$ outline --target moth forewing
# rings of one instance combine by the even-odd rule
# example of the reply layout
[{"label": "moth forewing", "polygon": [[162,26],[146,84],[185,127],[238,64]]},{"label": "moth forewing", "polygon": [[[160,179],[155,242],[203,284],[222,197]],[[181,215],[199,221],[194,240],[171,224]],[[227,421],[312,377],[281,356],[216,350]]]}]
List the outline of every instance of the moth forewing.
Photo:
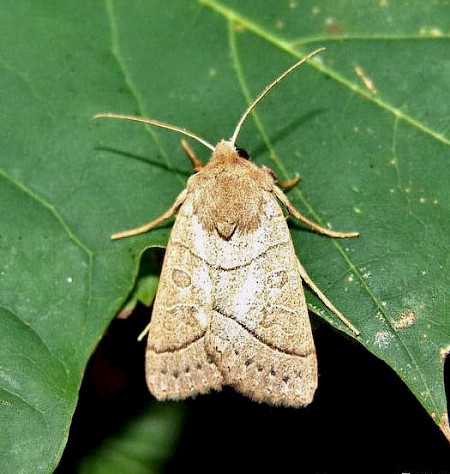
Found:
[{"label": "moth forewing", "polygon": [[204,340],[209,324],[212,303],[211,280],[207,263],[193,253],[189,245],[184,245],[196,237],[193,232],[192,195],[187,193],[186,199],[180,209],[173,227],[167,247],[148,333],[146,357],[146,379],[150,390],[157,399],[180,399],[207,392],[211,389],[219,389],[223,382],[223,377],[207,353]]},{"label": "moth forewing", "polygon": [[150,119],[114,114],[101,114],[95,117],[120,118],[142,122],[179,132],[198,141],[213,151],[209,162],[204,166],[184,141],[183,145],[197,173],[189,178],[187,187],[166,212],[146,225],[113,235],[113,239],[136,235],[150,230],[166,219],[177,214],[167,247],[152,316],[148,329],[146,360],[146,378],[150,391],[159,399],[181,399],[229,385],[256,401],[289,406],[304,406],[312,401],[317,385],[317,360],[302,283],[304,279],[322,301],[357,335],[357,330],[334,306],[311,280],[297,258],[281,205],[292,215],[318,232],[331,237],[354,237],[359,234],[331,231],[309,220],[296,209],[277,185],[274,173],[266,167],[256,167],[234,144],[246,117],[267,92],[308,59],[319,52],[321,48],[303,58],[268,85],[242,115],[230,140],[222,140],[215,147],[196,135],[180,127]]},{"label": "moth forewing", "polygon": [[214,286],[215,300],[209,330],[206,337],[206,347],[224,377],[225,383],[256,401],[288,406],[301,406],[309,404],[312,400],[317,386],[317,359],[300,275],[297,268],[297,260],[284,216],[280,207],[270,192],[260,188],[258,193],[263,205],[260,209],[261,222],[253,232],[241,232],[225,243],[216,268]]}]

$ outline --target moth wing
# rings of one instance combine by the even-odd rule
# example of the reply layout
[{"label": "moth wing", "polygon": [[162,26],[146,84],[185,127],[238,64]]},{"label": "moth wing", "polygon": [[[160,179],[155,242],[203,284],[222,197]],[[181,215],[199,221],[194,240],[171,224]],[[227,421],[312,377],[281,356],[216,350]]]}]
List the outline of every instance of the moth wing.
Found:
[{"label": "moth wing", "polygon": [[223,379],[210,355],[205,351],[205,334],[210,318],[211,296],[211,283],[207,266],[199,257],[195,256],[183,242],[192,232],[192,211],[188,197],[180,210],[173,227],[165,255],[151,321],[149,326],[146,355],[146,378],[149,389],[157,399],[182,399],[222,387]]},{"label": "moth wing", "polygon": [[[211,321],[207,335],[207,349],[222,373],[226,384],[232,385],[235,389],[257,401],[286,406],[301,406],[309,404],[312,400],[317,386],[317,364],[316,353],[296,255],[285,219],[277,201],[271,194],[266,193],[261,223],[256,232],[233,237],[228,243],[224,243],[221,267],[230,266],[224,271],[215,272],[215,293]],[[231,260],[238,264],[233,267]],[[230,257],[227,261],[227,251]]]}]

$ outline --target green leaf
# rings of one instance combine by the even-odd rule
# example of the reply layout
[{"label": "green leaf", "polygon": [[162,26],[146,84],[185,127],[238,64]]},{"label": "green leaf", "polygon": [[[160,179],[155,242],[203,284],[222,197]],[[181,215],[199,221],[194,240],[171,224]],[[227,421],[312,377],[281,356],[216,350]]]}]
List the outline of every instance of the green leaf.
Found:
[{"label": "green leaf", "polygon": [[160,270],[163,257],[162,252],[150,251],[143,253],[140,263],[139,271],[135,285],[119,313],[118,313],[117,317],[121,319],[126,319],[133,311],[139,302],[148,307],[150,307],[153,302],[157,289],[159,279],[158,276]]},{"label": "green leaf", "polygon": [[[307,216],[336,230],[361,232],[360,239],[339,241],[320,236],[293,222],[292,234],[300,259],[314,281],[361,331],[360,343],[394,368],[449,439],[442,364],[450,346],[450,325],[446,313],[450,284],[448,271],[449,197],[448,183],[449,51],[448,16],[444,1],[366,2],[188,1],[159,2],[150,0],[89,2],[24,1],[3,3],[0,66],[1,121],[0,202],[2,221],[0,228],[0,462],[7,472],[51,472],[63,452],[85,365],[113,316],[120,310],[134,285],[141,253],[147,248],[166,245],[170,223],[139,237],[111,243],[110,234],[148,222],[166,210],[183,188],[192,169],[179,146],[179,136],[170,132],[123,122],[92,122],[92,116],[103,111],[151,116],[189,129],[211,142],[228,137],[247,104],[270,81],[302,55],[321,45],[328,50],[283,82],[259,105],[253,120],[247,120],[238,143],[250,152],[256,163],[271,166],[281,180],[302,174],[302,183],[289,194],[294,204]],[[337,328],[347,330],[309,294],[309,305]],[[209,152],[194,145],[204,161]]]},{"label": "green leaf", "polygon": [[183,406],[175,403],[159,403],[151,406],[143,413],[128,423],[119,433],[104,440],[103,444],[83,459],[77,469],[78,474],[113,474],[117,473],[150,474],[164,472],[163,467],[173,454],[181,427]]}]

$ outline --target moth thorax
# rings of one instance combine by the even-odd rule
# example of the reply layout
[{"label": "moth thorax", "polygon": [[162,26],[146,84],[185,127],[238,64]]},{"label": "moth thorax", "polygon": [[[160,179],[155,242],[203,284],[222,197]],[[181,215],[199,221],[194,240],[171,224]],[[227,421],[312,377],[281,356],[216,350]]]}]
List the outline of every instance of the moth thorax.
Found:
[{"label": "moth thorax", "polygon": [[211,162],[210,173],[199,173],[196,177],[197,186],[193,186],[194,212],[205,230],[216,233],[225,240],[231,239],[236,233],[247,234],[254,231],[259,227],[261,218],[261,208],[263,204],[263,191],[259,183],[239,164],[228,165],[220,162],[215,165]]}]

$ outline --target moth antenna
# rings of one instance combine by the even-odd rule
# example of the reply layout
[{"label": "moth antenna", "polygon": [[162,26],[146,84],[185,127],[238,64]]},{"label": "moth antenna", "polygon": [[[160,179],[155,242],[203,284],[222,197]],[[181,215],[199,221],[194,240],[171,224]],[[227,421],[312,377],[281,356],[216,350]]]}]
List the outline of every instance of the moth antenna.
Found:
[{"label": "moth antenna", "polygon": [[250,105],[246,110],[239,121],[230,140],[232,145],[235,146],[235,143],[243,123],[251,112],[256,106],[265,96],[268,92],[280,82],[288,75],[304,63],[317,54],[325,50],[325,46],[317,49],[305,56],[292,66],[285,71],[280,76],[267,86],[264,89],[254,101]]},{"label": "moth antenna", "polygon": [[183,128],[170,124],[156,120],[138,117],[136,116],[126,115],[111,113],[103,113],[101,114],[97,114],[93,117],[94,119],[103,118],[109,118],[126,120],[133,121],[156,126],[162,128],[168,129],[180,133],[193,139],[197,141],[209,149],[214,152],[215,147],[209,143],[205,140],[193,133]]}]

